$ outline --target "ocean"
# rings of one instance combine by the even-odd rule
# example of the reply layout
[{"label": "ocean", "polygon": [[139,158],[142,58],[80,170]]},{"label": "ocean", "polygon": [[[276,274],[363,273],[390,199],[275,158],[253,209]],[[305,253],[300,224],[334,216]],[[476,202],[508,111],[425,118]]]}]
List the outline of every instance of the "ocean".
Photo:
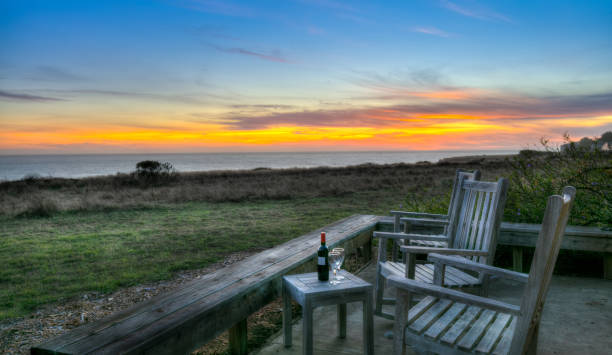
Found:
[{"label": "ocean", "polygon": [[136,163],[145,160],[155,160],[172,164],[176,170],[180,172],[266,168],[290,168],[295,167],[306,168],[323,166],[339,167],[371,163],[380,164],[401,163],[413,163],[421,161],[429,161],[434,163],[444,158],[471,155],[514,154],[518,151],[473,151],[405,151],[355,152],[302,152],[280,153],[275,152],[263,153],[204,153],[174,154],[123,154],[71,155],[0,155],[0,180],[17,180],[28,176],[77,178],[130,172],[135,170]]}]

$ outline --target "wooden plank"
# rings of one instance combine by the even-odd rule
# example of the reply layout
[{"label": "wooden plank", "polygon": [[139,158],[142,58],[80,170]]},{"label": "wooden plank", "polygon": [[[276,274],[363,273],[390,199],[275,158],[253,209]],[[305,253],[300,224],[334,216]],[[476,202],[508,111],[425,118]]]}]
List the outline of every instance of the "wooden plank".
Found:
[{"label": "wooden plank", "polygon": [[[606,231],[596,227],[575,226],[567,225],[561,247],[564,250],[576,250],[612,253],[612,231]],[[531,247],[535,247],[538,235],[541,225],[537,224],[533,224],[502,222],[498,239],[498,244],[512,246]],[[390,217],[382,216],[378,224],[378,230],[390,230],[392,227],[392,221]],[[433,229],[428,227],[417,229],[415,227],[415,232],[427,232],[440,233],[444,230],[441,228]]]},{"label": "wooden plank", "polygon": [[476,321],[473,322],[469,330],[461,339],[457,344],[459,348],[466,350],[471,350],[475,346],[477,342],[482,336],[486,329],[492,321],[495,315],[495,312],[490,310],[484,310],[481,314]]},{"label": "wooden plank", "polygon": [[507,355],[510,347],[517,321],[517,317],[512,317],[512,321],[504,333],[503,332],[502,338],[499,342],[495,347],[493,354],[498,355]]},{"label": "wooden plank", "polygon": [[513,317],[511,315],[503,313],[498,313],[495,320],[487,332],[480,341],[478,345],[475,350],[482,353],[491,353],[493,347],[504,331],[509,329],[507,327]]},{"label": "wooden plank", "polygon": [[466,329],[481,312],[482,310],[481,308],[474,306],[470,306],[461,316],[440,339],[442,342],[452,346],[456,343],[457,339],[463,334]]},{"label": "wooden plank", "polygon": [[430,296],[426,296],[413,307],[409,309],[407,320],[407,324],[411,323],[436,302],[437,298]]},{"label": "wooden plank", "polygon": [[247,319],[245,318],[229,329],[229,351],[231,355],[244,355],[248,353],[247,348]]},{"label": "wooden plank", "polygon": [[428,255],[428,260],[432,262],[441,261],[448,265],[456,266],[461,269],[466,269],[478,272],[484,272],[490,275],[493,275],[521,282],[527,282],[528,278],[527,274],[512,271],[484,264],[474,262],[461,257],[449,256],[432,253]]},{"label": "wooden plank", "polygon": [[325,230],[328,234],[328,243],[331,247],[347,239],[354,238],[374,227],[379,219],[375,216],[356,215],[352,216],[268,250],[197,280],[176,292],[158,297],[138,305],[133,308],[113,315],[103,320],[83,326],[33,349],[33,353],[59,352],[72,353],[84,353],[96,351],[119,352],[128,352],[140,349],[155,349],[155,351],[185,352],[205,343],[277,296],[280,284],[280,276],[291,271],[310,261],[315,254],[320,231]]},{"label": "wooden plank", "polygon": [[424,334],[427,337],[431,339],[436,339],[445,331],[451,326],[467,307],[467,305],[462,303],[454,303],[443,316],[438,319]]},{"label": "wooden plank", "polygon": [[418,334],[424,330],[440,317],[452,304],[451,300],[442,299],[438,299],[429,309],[411,323],[410,329]]},{"label": "wooden plank", "polygon": [[476,278],[458,269],[451,266],[449,266],[445,269],[447,269],[447,275],[450,275],[460,281],[457,282],[463,285],[478,285],[480,281]]},{"label": "wooden plank", "polygon": [[518,314],[520,310],[518,306],[497,300],[471,294],[452,289],[429,284],[395,276],[391,276],[388,280],[390,286],[396,287],[411,292],[421,294],[426,294],[433,297],[443,298],[481,307],[485,307],[493,310],[500,311],[505,313]]}]

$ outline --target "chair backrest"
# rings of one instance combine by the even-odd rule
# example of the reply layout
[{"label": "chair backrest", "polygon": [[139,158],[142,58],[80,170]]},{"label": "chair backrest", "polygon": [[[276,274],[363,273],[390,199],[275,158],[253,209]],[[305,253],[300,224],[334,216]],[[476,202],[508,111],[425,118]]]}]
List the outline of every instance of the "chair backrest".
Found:
[{"label": "chair backrest", "polygon": [[462,169],[457,169],[454,181],[449,204],[447,214],[450,218],[455,210],[456,210],[460,195],[460,189],[462,179],[473,180],[480,180],[480,176],[481,174],[479,170],[470,171]]},{"label": "chair backrest", "polygon": [[489,182],[461,179],[458,200],[461,206],[452,214],[448,232],[449,245],[457,249],[467,249],[488,251],[488,256],[467,257],[476,262],[492,264],[496,245],[508,188],[508,182],[505,178],[501,178],[496,182]]},{"label": "chair backrest", "polygon": [[568,186],[563,189],[563,196],[555,195],[549,197],[537,243],[528,279],[521,303],[521,315],[518,317],[510,349],[510,354],[524,354],[530,347],[531,343],[537,335],[539,323],[545,299],[561,244],[562,239],[568,219],[570,210],[576,191],[574,187]]}]

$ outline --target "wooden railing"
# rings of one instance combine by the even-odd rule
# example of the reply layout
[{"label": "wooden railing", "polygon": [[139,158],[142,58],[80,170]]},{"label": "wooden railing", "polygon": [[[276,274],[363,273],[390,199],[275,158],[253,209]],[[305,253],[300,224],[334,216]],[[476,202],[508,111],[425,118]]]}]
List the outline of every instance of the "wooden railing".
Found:
[{"label": "wooden railing", "polygon": [[[565,232],[562,244],[561,249],[581,251],[600,252],[604,253],[604,278],[608,279],[612,279],[612,231],[606,231],[596,227],[571,226],[567,226]],[[523,272],[523,254],[525,248],[531,248],[535,247],[540,228],[540,224],[531,224],[502,222],[497,244],[511,246],[513,251],[513,270]],[[382,217],[378,229],[392,231],[393,221],[392,217]],[[418,231],[435,232],[435,228],[428,226],[413,224],[413,228]]]},{"label": "wooden railing", "polygon": [[370,215],[354,215],[255,255],[198,279],[176,291],[161,295],[99,321],[84,325],[52,340],[30,349],[32,354],[73,354],[96,353],[118,354],[128,353],[173,354],[188,353],[212,340],[226,330],[230,329],[230,351],[235,354],[246,354],[246,318],[279,296],[282,276],[287,274],[315,270],[314,258],[319,245],[319,231],[326,231],[328,246],[342,245],[348,254],[358,251],[366,260],[371,258],[371,235],[381,217]]}]

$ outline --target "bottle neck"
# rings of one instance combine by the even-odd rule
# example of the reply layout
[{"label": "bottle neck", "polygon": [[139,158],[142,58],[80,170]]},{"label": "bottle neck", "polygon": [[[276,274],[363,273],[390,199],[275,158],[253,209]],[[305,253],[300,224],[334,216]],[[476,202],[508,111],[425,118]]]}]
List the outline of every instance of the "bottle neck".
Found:
[{"label": "bottle neck", "polygon": [[321,245],[325,245],[326,241],[326,237],[325,233],[321,233]]}]

